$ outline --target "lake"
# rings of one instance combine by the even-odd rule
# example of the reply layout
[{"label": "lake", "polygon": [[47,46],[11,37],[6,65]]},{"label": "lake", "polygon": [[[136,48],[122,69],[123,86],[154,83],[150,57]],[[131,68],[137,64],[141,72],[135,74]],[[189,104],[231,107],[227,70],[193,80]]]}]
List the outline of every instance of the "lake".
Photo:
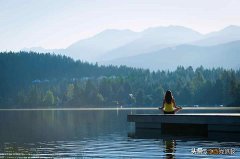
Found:
[{"label": "lake", "polygon": [[[240,158],[240,140],[222,140],[221,137],[212,138],[193,136],[189,137],[183,136],[161,136],[159,131],[155,130],[150,130],[136,131],[133,123],[127,123],[127,114],[146,113],[151,114],[156,114],[160,112],[155,108],[135,109],[122,109],[110,108],[102,109],[38,109],[32,110],[28,109],[18,110],[0,110],[0,158],[12,158],[16,157],[37,158],[185,158]],[[209,148],[216,148],[231,152],[233,154],[210,155],[206,153]],[[206,110],[210,112],[215,110]],[[186,109],[186,112],[191,110]]]}]

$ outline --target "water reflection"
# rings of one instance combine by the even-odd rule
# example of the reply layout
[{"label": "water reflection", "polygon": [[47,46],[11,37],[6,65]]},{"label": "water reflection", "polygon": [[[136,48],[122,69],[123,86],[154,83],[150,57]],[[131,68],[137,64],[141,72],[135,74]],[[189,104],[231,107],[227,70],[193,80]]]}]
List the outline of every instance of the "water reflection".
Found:
[{"label": "water reflection", "polygon": [[[21,111],[0,111],[0,158],[5,155],[12,156],[17,154],[21,154],[27,156],[39,158],[43,158],[47,157],[54,158],[61,158],[65,157],[72,158],[82,157],[91,158],[163,158],[185,158],[187,153],[187,155],[191,156],[191,148],[197,143],[201,146],[201,144],[209,145],[226,146],[226,142],[221,142],[217,139],[212,142],[209,138],[195,137],[190,137],[166,135],[162,135],[159,130],[135,130],[134,123],[127,123],[127,114],[146,113],[150,114],[151,113],[155,114],[160,112],[157,110],[137,110],[131,109],[127,110],[119,109],[113,110],[55,110]],[[231,146],[240,147],[235,141],[228,144]],[[189,157],[194,159],[195,156]],[[203,142],[199,144],[202,140]]]},{"label": "water reflection", "polygon": [[187,139],[198,140],[203,138],[200,136],[185,136],[179,135],[173,136],[175,135],[170,135],[162,134],[161,130],[157,129],[136,129],[135,132],[128,133],[128,135],[130,138],[139,139],[158,139],[158,140],[160,144],[160,149],[162,149],[165,155],[165,158],[168,159],[174,159],[177,147],[177,140],[189,140]]},{"label": "water reflection", "polygon": [[127,114],[133,113],[137,113],[148,112],[150,113],[155,110],[148,111],[144,110],[123,110],[119,109],[105,110],[73,110],[49,110],[9,111],[0,111],[0,142],[9,141],[21,142],[42,141],[65,140],[71,140],[84,138],[89,137],[97,137],[101,135],[114,133],[115,132],[122,133],[134,128],[131,124],[126,121]]},{"label": "water reflection", "polygon": [[164,152],[166,156],[165,155],[166,159],[174,159],[175,157],[175,153],[176,149],[175,151],[176,143],[176,141],[174,140],[163,140],[163,142],[165,146],[165,148]]},{"label": "water reflection", "polygon": [[10,158],[8,159],[12,158],[11,159],[17,158],[15,159],[20,158],[31,158],[32,156],[30,151],[32,150],[22,147],[17,147],[19,146],[11,145],[7,144],[6,146],[5,144],[2,155],[0,155],[0,158],[7,158],[5,159]]},{"label": "water reflection", "polygon": [[[130,132],[128,133],[128,137],[140,140],[145,139],[149,140],[153,139],[158,141],[160,146],[159,150],[160,149],[163,149],[164,155],[165,153],[165,158],[169,159],[170,158],[186,158],[186,156],[190,156],[192,155],[194,156],[188,158],[199,157],[204,157],[203,154],[192,154],[191,149],[194,148],[202,148],[200,147],[211,148],[213,147],[218,148],[229,148],[227,149],[235,148],[239,148],[240,146],[240,138],[239,134],[233,133],[221,133],[213,132],[208,135],[209,136],[201,135],[196,135],[172,134],[165,134],[159,129],[141,129],[137,128],[134,132]],[[239,157],[239,154],[234,154],[230,157]],[[220,156],[216,156],[216,158],[221,158]],[[182,143],[180,144],[177,143]],[[181,157],[178,156],[183,156]]]},{"label": "water reflection", "polygon": [[127,125],[123,120],[118,120],[117,115],[114,119],[110,116],[115,116],[115,112],[110,112],[106,113],[105,111],[91,112],[82,112],[70,111],[66,112],[58,111],[39,111],[35,112],[16,112],[0,113],[0,125],[1,129],[0,134],[1,138],[0,140],[14,141],[18,141],[20,140],[25,141],[38,140],[59,140],[72,139],[80,137],[97,136],[106,132],[110,132],[114,129],[120,129],[119,127],[115,127],[115,124],[122,125],[120,124]]}]

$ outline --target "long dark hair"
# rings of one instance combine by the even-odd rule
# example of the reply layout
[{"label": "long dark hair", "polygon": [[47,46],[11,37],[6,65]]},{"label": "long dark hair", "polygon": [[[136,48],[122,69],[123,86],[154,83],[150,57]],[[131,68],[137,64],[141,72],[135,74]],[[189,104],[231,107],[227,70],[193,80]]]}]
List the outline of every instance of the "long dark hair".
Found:
[{"label": "long dark hair", "polygon": [[171,104],[173,97],[172,96],[172,92],[169,90],[167,90],[165,94],[165,99],[166,103]]}]

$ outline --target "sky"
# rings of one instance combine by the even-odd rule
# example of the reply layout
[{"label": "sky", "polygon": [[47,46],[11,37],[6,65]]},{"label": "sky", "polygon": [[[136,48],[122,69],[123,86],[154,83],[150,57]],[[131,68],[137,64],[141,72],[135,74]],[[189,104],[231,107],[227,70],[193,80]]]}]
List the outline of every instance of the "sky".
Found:
[{"label": "sky", "polygon": [[129,29],[135,31],[141,31],[150,27],[174,25],[178,25],[188,27],[205,34],[214,31],[220,30],[229,25],[240,25],[240,0],[0,0],[0,51],[14,51],[25,48],[36,47],[42,47],[50,49],[59,48],[65,48],[78,40],[88,38],[106,29]]}]

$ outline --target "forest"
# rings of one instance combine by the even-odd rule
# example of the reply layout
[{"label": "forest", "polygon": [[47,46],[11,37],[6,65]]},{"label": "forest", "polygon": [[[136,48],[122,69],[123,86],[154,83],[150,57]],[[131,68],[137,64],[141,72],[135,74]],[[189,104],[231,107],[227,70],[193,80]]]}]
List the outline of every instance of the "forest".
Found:
[{"label": "forest", "polygon": [[207,69],[202,66],[194,69],[190,66],[186,68],[179,66],[175,71],[161,70],[161,68],[157,71],[151,71],[147,69],[134,68],[123,66],[104,66],[73,59],[66,56],[47,53],[47,54],[31,52],[0,52],[0,108],[43,108],[82,107],[111,107],[119,106],[128,107],[132,106],[137,107],[156,107],[161,105],[165,91],[169,89],[172,91],[177,104],[183,106],[192,106],[196,105],[203,106],[240,106],[240,70],[228,70],[221,68],[217,68]]}]

